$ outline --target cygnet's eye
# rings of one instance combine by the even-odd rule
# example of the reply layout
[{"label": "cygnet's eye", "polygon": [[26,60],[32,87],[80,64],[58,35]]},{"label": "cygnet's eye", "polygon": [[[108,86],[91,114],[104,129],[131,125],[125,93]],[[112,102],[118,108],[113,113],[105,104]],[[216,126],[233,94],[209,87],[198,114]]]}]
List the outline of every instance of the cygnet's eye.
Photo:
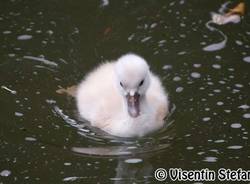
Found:
[{"label": "cygnet's eye", "polygon": [[121,83],[120,81],[120,86],[123,87],[122,81]]},{"label": "cygnet's eye", "polygon": [[144,82],[144,80],[142,80],[139,84],[139,86],[142,86]]}]

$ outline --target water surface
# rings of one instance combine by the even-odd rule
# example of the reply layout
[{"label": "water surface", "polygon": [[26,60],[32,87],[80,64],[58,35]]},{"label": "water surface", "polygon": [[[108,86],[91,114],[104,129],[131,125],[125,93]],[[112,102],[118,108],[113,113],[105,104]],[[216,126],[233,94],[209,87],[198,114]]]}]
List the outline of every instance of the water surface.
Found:
[{"label": "water surface", "polygon": [[[239,24],[231,24],[220,26],[212,24],[207,25],[212,11],[217,11],[225,1],[165,1],[161,0],[157,1],[148,0],[144,1],[71,1],[67,0],[39,1],[6,0],[0,4],[0,100],[1,104],[0,135],[0,183],[61,183],[66,182],[91,183],[156,183],[153,174],[158,167],[169,168],[198,169],[207,168],[216,170],[222,167],[234,169],[238,168],[249,169],[249,149],[250,97],[250,64],[249,39],[250,33],[249,12]],[[70,86],[78,83],[86,73],[99,63],[115,59],[121,55],[131,51],[144,56],[149,63],[152,70],[160,76],[173,104],[174,110],[168,120],[168,127],[160,132],[140,139],[118,139],[91,128],[79,121],[75,105],[74,99],[56,93],[57,88]],[[222,42],[214,48],[207,47]],[[209,26],[216,28],[211,30]]]}]

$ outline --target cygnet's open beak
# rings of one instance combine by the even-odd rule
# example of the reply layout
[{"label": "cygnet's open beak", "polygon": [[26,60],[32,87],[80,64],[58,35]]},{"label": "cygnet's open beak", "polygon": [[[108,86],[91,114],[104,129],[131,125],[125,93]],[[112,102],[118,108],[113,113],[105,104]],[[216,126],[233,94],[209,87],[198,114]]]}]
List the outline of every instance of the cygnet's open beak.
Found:
[{"label": "cygnet's open beak", "polygon": [[137,93],[136,92],[133,96],[129,94],[127,95],[127,99],[128,111],[129,115],[134,118],[138,117],[140,113],[140,109],[139,105],[140,105],[139,101],[140,99],[140,95]]}]

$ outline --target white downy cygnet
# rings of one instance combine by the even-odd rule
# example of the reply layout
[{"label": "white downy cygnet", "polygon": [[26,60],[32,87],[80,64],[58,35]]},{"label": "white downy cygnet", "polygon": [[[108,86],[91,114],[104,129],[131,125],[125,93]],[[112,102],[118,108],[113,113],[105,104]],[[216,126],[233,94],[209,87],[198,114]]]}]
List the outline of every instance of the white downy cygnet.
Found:
[{"label": "white downy cygnet", "polygon": [[81,117],[89,121],[92,126],[99,128],[110,134],[121,137],[140,137],[159,129],[163,127],[165,121],[164,120],[169,111],[169,104],[168,97],[158,77],[153,74],[149,69],[149,66],[143,58],[134,54],[127,54],[120,57],[116,62],[109,62],[101,65],[87,75],[85,79],[78,86],[76,94],[76,100],[79,113]]}]

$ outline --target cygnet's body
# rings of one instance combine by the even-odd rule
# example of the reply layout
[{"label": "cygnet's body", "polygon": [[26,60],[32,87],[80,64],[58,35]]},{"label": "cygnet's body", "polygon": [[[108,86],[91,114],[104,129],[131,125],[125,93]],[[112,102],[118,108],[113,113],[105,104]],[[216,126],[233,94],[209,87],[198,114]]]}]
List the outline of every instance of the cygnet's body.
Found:
[{"label": "cygnet's body", "polygon": [[76,95],[77,106],[81,117],[89,121],[91,125],[99,128],[113,135],[121,137],[130,137],[143,136],[164,126],[164,119],[168,113],[169,109],[168,97],[164,90],[158,77],[151,73],[145,60],[137,55],[131,54],[126,54],[117,60],[119,61],[107,63],[101,65],[93,71],[79,84]]}]

